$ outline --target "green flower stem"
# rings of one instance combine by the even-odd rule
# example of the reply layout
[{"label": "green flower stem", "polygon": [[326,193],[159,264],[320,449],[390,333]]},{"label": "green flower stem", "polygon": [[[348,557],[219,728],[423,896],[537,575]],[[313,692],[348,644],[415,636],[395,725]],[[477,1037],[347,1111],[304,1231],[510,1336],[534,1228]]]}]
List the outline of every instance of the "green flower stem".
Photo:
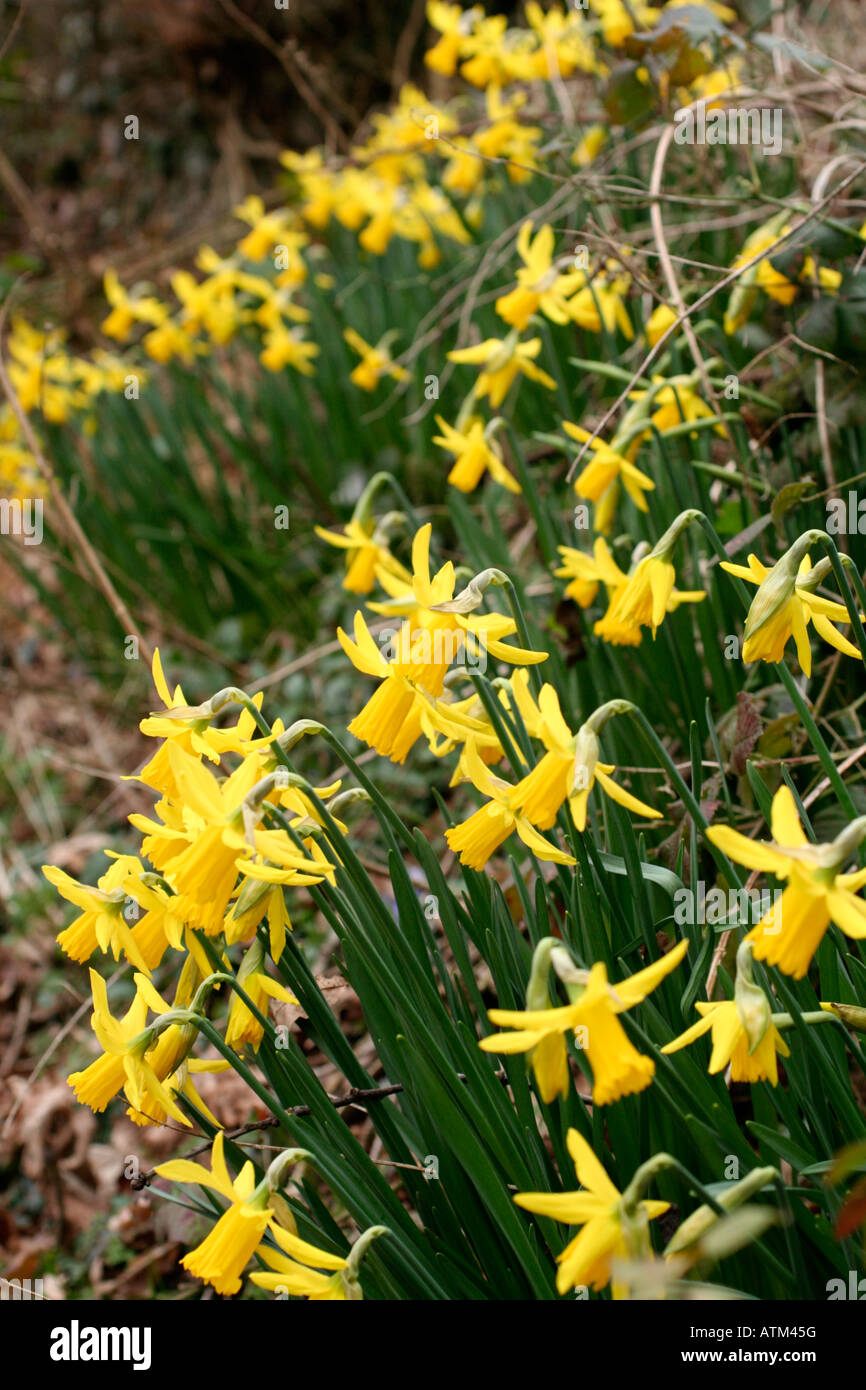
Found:
[{"label": "green flower stem", "polygon": [[[830,1012],[822,1010],[805,1012],[800,1015],[800,1019],[803,1023],[811,1025],[829,1022],[837,1024],[847,1034],[847,1030],[842,1020]],[[797,1026],[797,1021],[789,1012],[771,1014],[771,1022],[780,1031]]]},{"label": "green flower stem", "polygon": [[[610,363],[575,357],[569,357],[569,363],[593,374],[631,385],[633,381],[633,373]],[[647,377],[641,377],[633,384],[643,387],[648,387],[653,384]]]}]

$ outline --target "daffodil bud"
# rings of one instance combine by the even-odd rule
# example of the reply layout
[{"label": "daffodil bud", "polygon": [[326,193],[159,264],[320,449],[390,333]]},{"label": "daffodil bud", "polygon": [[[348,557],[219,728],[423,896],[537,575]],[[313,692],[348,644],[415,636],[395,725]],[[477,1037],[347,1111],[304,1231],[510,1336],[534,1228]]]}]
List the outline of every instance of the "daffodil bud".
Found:
[{"label": "daffodil bud", "polygon": [[[312,1154],[304,1148],[295,1147],[283,1151],[271,1162],[266,1171],[264,1180],[269,1194],[273,1195],[284,1185],[286,1170],[295,1163],[312,1162]],[[294,1229],[294,1218],[291,1217],[292,1225],[286,1229]]]},{"label": "daffodil bud", "polygon": [[[717,1195],[718,1202],[726,1213],[733,1211],[747,1201],[769,1183],[779,1176],[777,1170],[771,1167],[756,1168],[737,1183],[726,1185]],[[667,1259],[693,1245],[721,1216],[707,1204],[703,1204],[688,1216],[680,1225],[665,1249],[663,1256]]]},{"label": "daffodil bud", "polygon": [[821,1002],[821,1009],[833,1014],[854,1031],[860,1033],[866,1033],[866,1008],[834,1002]]}]

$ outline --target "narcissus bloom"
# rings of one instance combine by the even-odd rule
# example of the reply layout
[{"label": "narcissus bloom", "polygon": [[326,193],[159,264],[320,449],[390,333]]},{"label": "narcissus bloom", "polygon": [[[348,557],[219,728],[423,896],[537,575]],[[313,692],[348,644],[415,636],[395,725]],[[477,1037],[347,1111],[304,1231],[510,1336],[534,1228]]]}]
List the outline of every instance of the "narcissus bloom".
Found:
[{"label": "narcissus bloom", "polygon": [[[554,571],[555,576],[567,578],[571,581],[564,590],[565,595],[585,609],[595,600],[600,584],[605,584],[609,599],[626,584],[628,576],[617,564],[606,542],[601,537],[594,541],[592,555],[575,548],[559,545],[558,549],[563,561],[562,566]],[[638,644],[641,639],[640,629],[636,629]]]},{"label": "narcissus bloom", "polygon": [[[724,317],[725,334],[732,335],[747,322],[759,287],[778,303],[789,305],[796,295],[796,285],[773,266],[771,259],[767,256],[741,275],[732,292]],[[738,270],[763,252],[767,252],[791,231],[787,212],[781,212],[753,232],[746,240],[741,251],[732,262],[731,269]]]},{"label": "narcissus bloom", "polygon": [[428,22],[441,36],[434,46],[424,54],[424,63],[434,71],[444,76],[454,76],[459,58],[465,51],[465,42],[478,19],[484,16],[480,5],[464,11],[461,5],[445,3],[441,0],[427,0],[426,13]]},{"label": "narcissus bloom", "polygon": [[[285,1003],[297,1004],[298,1000],[287,988],[269,976],[266,971],[264,950],[260,941],[256,938],[246,952],[237,972],[237,981],[263,1016],[268,1017],[269,999],[273,998]],[[263,1027],[239,994],[233,992],[224,1041],[237,1052],[248,1042],[257,1051],[263,1036]]]},{"label": "narcissus bloom", "polygon": [[661,1048],[662,1053],[671,1054],[689,1045],[711,1030],[712,1052],[708,1070],[711,1075],[723,1071],[730,1063],[732,1081],[753,1083],[766,1080],[775,1087],[778,1083],[777,1056],[789,1057],[789,1050],[778,1030],[770,1023],[757,1047],[751,1052],[749,1039],[734,1001],[706,1002],[699,1001],[694,1005],[702,1018],[672,1042]]},{"label": "narcissus bloom", "polygon": [[571,158],[571,162],[580,168],[589,167],[595,160],[609,137],[609,130],[605,125],[595,124],[588,129],[575,150]]},{"label": "narcissus bloom", "polygon": [[275,1225],[275,1212],[268,1204],[269,1194],[266,1182],[255,1185],[254,1166],[250,1160],[245,1163],[236,1180],[232,1180],[225,1162],[223,1133],[219,1131],[214,1140],[211,1155],[211,1170],[187,1159],[175,1160],[156,1166],[155,1173],[171,1181],[211,1188],[230,1204],[204,1241],[180,1261],[195,1276],[212,1285],[217,1293],[229,1295],[240,1291],[242,1272],[262,1241],[268,1228]]},{"label": "narcissus bloom", "polygon": [[[592,456],[575,481],[574,486],[578,495],[598,503],[614,481],[621,480],[629,496],[639,510],[646,512],[649,508],[643,493],[655,489],[655,483],[632,463],[630,458],[599,438],[593,438],[590,446]],[[589,431],[569,421],[562,421],[563,428],[570,437],[581,443],[591,438]],[[610,530],[608,525],[596,527],[600,530]]]},{"label": "narcissus bloom", "polygon": [[433,443],[446,450],[454,457],[454,463],[446,480],[465,494],[475,490],[485,471],[489,471],[493,480],[514,494],[520,494],[520,485],[507,469],[499,453],[490,428],[480,417],[472,416],[461,425],[459,419],[456,426],[449,425],[440,415],[435,416],[441,434],[433,437]]},{"label": "narcissus bloom", "polygon": [[257,754],[249,754],[231,776],[221,781],[175,744],[169,744],[169,755],[178,792],[178,802],[165,799],[157,804],[158,821],[138,814],[129,817],[131,824],[145,833],[143,851],[159,871],[166,874],[177,893],[171,908],[186,924],[203,929],[209,936],[221,932],[226,912],[237,882],[239,865],[257,852],[290,873],[280,881],[309,884],[323,877],[323,867],[297,850],[287,833],[258,829],[267,793],[273,788],[267,782],[262,786],[262,764]]},{"label": "narcissus bloom", "polygon": [[727,826],[712,826],[706,836],[735,863],[776,876],[787,884],[779,899],[745,938],[752,943],[755,958],[775,966],[797,979],[803,978],[831,920],[852,939],[866,939],[866,902],[855,894],[866,882],[866,869],[845,873],[839,871],[866,834],[866,817],[857,818],[829,844],[810,844],[802,828],[793,795],[786,785],[774,795],[771,814],[772,842],[754,841]]},{"label": "narcissus bloom", "polygon": [[581,271],[576,273],[578,281],[575,293],[569,303],[570,317],[581,327],[595,333],[600,333],[603,327],[608,334],[614,334],[617,327],[630,342],[634,337],[634,331],[626,309],[624,297],[630,285],[630,277],[619,271],[614,261],[608,274],[598,273],[591,275]]},{"label": "narcissus bloom", "polygon": [[[104,1110],[111,1099],[123,1088],[131,1107],[141,1117],[137,1122],[147,1122],[152,1105],[185,1126],[191,1125],[163,1081],[178,1069],[182,1059],[176,1051],[169,1060],[164,1049],[160,1057],[162,1076],[158,1075],[155,1065],[158,1041],[145,1023],[148,1004],[147,981],[144,976],[136,976],[137,996],[122,1020],[115,1019],[109,1008],[106,983],[96,971],[90,970],[90,978],[93,1001],[92,1028],[103,1050],[103,1055],[82,1071],[74,1073],[68,1078],[78,1100],[98,1113]],[[191,1037],[185,1040],[187,1049],[193,1044]]]},{"label": "narcissus bloom", "polygon": [[431,578],[429,556],[432,527],[429,523],[418,530],[413,541],[411,586],[383,570],[378,571],[378,579],[391,598],[368,605],[375,613],[404,619],[389,645],[393,647],[392,665],[395,671],[432,695],[441,696],[448,669],[462,657],[468,663],[483,663],[488,657],[514,664],[535,664],[546,659],[547,653],[535,652],[509,645],[503,639],[517,632],[514,620],[499,613],[477,613],[488,587],[506,582],[503,572],[491,569],[475,576],[459,594],[455,595],[455,571],[452,562],[446,562]]},{"label": "narcissus bloom", "polygon": [[[557,1290],[561,1295],[580,1284],[599,1290],[611,1281],[611,1261],[616,1258],[625,1258],[631,1253],[628,1214],[623,1211],[621,1194],[610,1179],[589,1145],[575,1128],[568,1131],[567,1144],[582,1190],[568,1193],[518,1193],[513,1200],[524,1209],[566,1224],[579,1226],[583,1228],[558,1256]],[[668,1210],[670,1203],[645,1199],[637,1205],[646,1221],[652,1221]],[[613,1291],[615,1297],[623,1292],[615,1285]]]},{"label": "narcissus bloom", "polygon": [[470,33],[465,42],[464,52],[470,55],[460,68],[461,75],[474,86],[481,88],[492,86],[498,89],[508,80],[507,49],[503,41],[509,23],[505,15],[495,15],[488,17],[477,17]]},{"label": "narcissus bloom", "polygon": [[675,310],[663,303],[659,302],[645,326],[645,333],[650,346],[654,347],[663,334],[676,322],[678,316]]},{"label": "narcissus bloom", "polygon": [[552,828],[561,805],[567,800],[577,829],[582,832],[586,826],[588,797],[596,783],[613,800],[632,812],[654,819],[662,814],[625,791],[612,780],[614,766],[600,762],[599,734],[608,718],[632,708],[626,701],[610,701],[595,711],[574,734],[564,720],[555,689],[547,683],[541,688],[537,705],[529,694],[527,672],[515,672],[512,683],[515,702],[529,734],[541,741],[547,751],[537,765],[511,792],[510,802],[542,830]]},{"label": "narcissus bloom", "polygon": [[510,52],[508,64],[511,75],[519,81],[530,81],[534,79],[554,80],[571,76],[576,69],[602,73],[606,71],[596,60],[591,40],[580,13],[564,11],[557,6],[545,11],[536,0],[527,0],[524,13],[539,46],[525,52],[516,45]]},{"label": "narcissus bloom", "polygon": [[[305,1297],[311,1301],[335,1301],[347,1299],[346,1285],[342,1275],[348,1264],[347,1259],[315,1246],[291,1233],[276,1227],[271,1231],[283,1254],[264,1245],[260,1252],[273,1273],[255,1272],[249,1277],[252,1283],[271,1292],[279,1292],[295,1297]],[[328,1275],[323,1270],[334,1271]]]},{"label": "narcissus bloom", "polygon": [[346,550],[346,573],[341,587],[352,593],[367,594],[375,587],[377,571],[379,567],[395,575],[405,582],[411,582],[411,578],[404,566],[394,558],[387,545],[387,527],[398,514],[389,512],[377,525],[372,518],[366,524],[354,518],[347,522],[342,533],[331,531],[316,525],[314,529],[316,535],[330,545]]},{"label": "narcissus bloom", "polygon": [[[320,352],[318,345],[305,339],[302,330],[296,326],[288,327],[281,321],[266,330],[263,336],[264,349],[259,355],[259,359],[267,371],[278,372],[288,365],[306,376],[315,375],[313,360]],[[351,378],[355,379],[354,371]]]},{"label": "narcissus bloom", "polygon": [[[363,1294],[358,1275],[360,1260],[372,1240],[389,1233],[386,1227],[372,1227],[363,1233],[355,1243],[348,1257],[339,1256],[315,1246],[292,1233],[275,1226],[271,1233],[283,1254],[264,1245],[259,1252],[274,1273],[256,1272],[250,1276],[252,1283],[264,1289],[314,1301],[362,1300]],[[333,1272],[325,1275],[324,1270]]]},{"label": "narcissus bloom", "polygon": [[655,1072],[655,1062],[637,1051],[616,1016],[638,1004],[681,962],[689,947],[685,939],[664,956],[622,982],[609,983],[604,962],[597,962],[589,972],[559,967],[558,971],[565,980],[572,1002],[564,1006],[522,1011],[492,1009],[488,1016],[493,1024],[517,1030],[512,1033],[491,1035],[480,1042],[482,1050],[504,1054],[531,1052],[532,1063],[543,1099],[550,1100],[567,1092],[569,1074],[564,1036],[573,1032],[581,1049],[585,1052],[593,1073],[593,1103],[607,1105],[649,1087]]},{"label": "narcissus bloom", "polygon": [[[204,758],[217,766],[223,755],[230,752],[241,753],[256,727],[252,714],[245,708],[241,712],[236,726],[216,728],[212,722],[214,717],[188,705],[180,685],[176,685],[173,694],[168,688],[158,648],[153,653],[152,674],[155,686],[166,712],[149,714],[139,725],[140,731],[148,737],[164,740],[156,753],[138,775],[138,780],[173,799],[178,793],[169,755],[169,745],[173,742],[187,754]],[[263,695],[259,693],[252,697],[254,705],[260,706]]]},{"label": "narcissus bloom", "polygon": [[80,915],[58,935],[57,940],[64,952],[79,963],[88,960],[97,949],[112,953],[116,961],[122,952],[130,962],[145,973],[149,973],[149,967],[124,915],[124,909],[128,901],[125,883],[131,873],[141,873],[141,865],[134,856],[112,856],[112,863],[95,888],[82,884],[54,865],[45,865],[42,869],[44,876],[66,900],[82,910]]},{"label": "narcissus bloom", "polygon": [[552,390],[556,384],[552,377],[536,365],[534,360],[542,349],[541,338],[533,338],[523,342],[519,341],[516,330],[503,339],[489,338],[474,346],[449,352],[448,359],[458,363],[482,367],[475,386],[475,396],[480,399],[488,396],[493,409],[499,409],[517,375],[522,374]]},{"label": "narcissus bloom", "polygon": [[380,678],[380,685],[361,711],[347,726],[351,734],[394,762],[403,763],[409,751],[422,732],[419,693],[413,684],[395,663],[388,662],[372,637],[361,613],[356,612],[354,622],[354,642],[341,628],[337,628],[337,638],[356,670]]},{"label": "narcissus bloom", "polygon": [[554,233],[550,225],[542,226],[532,240],[532,221],[526,221],[517,235],[516,249],[524,265],[517,271],[517,288],[496,300],[495,310],[505,322],[522,332],[534,314],[540,312],[557,324],[568,323],[572,316],[567,297],[585,283],[584,272],[564,272],[553,263]]},{"label": "narcissus bloom", "polygon": [[496,850],[514,832],[539,859],[564,864],[575,864],[573,857],[560,850],[537,832],[527,817],[519,812],[512,804],[513,786],[490,773],[476,750],[467,743],[464,760],[467,773],[474,786],[491,799],[465,821],[445,831],[445,839],[451,849],[458,854],[463,865],[479,870],[483,868]]},{"label": "narcissus bloom", "polygon": [[356,386],[369,392],[375,390],[384,375],[399,381],[406,379],[408,372],[392,360],[388,345],[396,335],[392,332],[385,335],[376,346],[371,346],[353,328],[346,328],[343,335],[346,342],[360,357],[362,361],[350,372],[350,378]]},{"label": "narcissus bloom", "polygon": [[[650,420],[657,430],[662,433],[687,423],[713,417],[714,413],[697,392],[694,374],[669,377],[653,377]],[[648,392],[642,389],[630,393],[630,399],[635,402],[641,402]],[[725,434],[724,425],[718,424],[714,427],[717,433]]]},{"label": "narcissus bloom", "polygon": [[820,533],[805,533],[771,568],[763,565],[754,554],[749,554],[747,567],[723,561],[721,567],[729,573],[758,586],[746,619],[742,657],[745,664],[761,660],[773,663],[782,661],[786,645],[793,635],[800,665],[807,676],[811,675],[812,657],[808,628],[810,621],[821,637],[835,649],[856,659],[862,659],[860,651],[833,626],[833,622],[850,622],[850,615],[844,604],[820,596],[815,590],[830,568],[830,559],[823,560],[813,569],[808,552],[804,553],[805,546],[819,537]]},{"label": "narcissus bloom", "polygon": [[[640,559],[629,575],[626,583],[611,604],[611,616],[620,623],[651,627],[654,639],[657,630],[671,606],[676,576],[671,556],[679,536],[697,515],[695,511],[685,511],[679,515],[652,549]],[[703,600],[705,594],[692,592],[678,594],[678,602]]]},{"label": "narcissus bloom", "polygon": [[133,296],[123,288],[116,273],[112,270],[107,270],[104,277],[104,293],[111,307],[111,312],[101,325],[102,332],[120,342],[125,342],[135,324],[140,322],[156,325],[162,325],[168,317],[168,307],[154,297],[142,294]]},{"label": "narcissus bloom", "polygon": [[708,1069],[710,1074],[719,1073],[730,1063],[732,1082],[752,1082],[767,1081],[774,1086],[778,1084],[777,1056],[789,1057],[789,1050],[773,1021],[769,998],[752,979],[752,945],[747,937],[738,948],[735,996],[732,1001],[698,1002],[694,1005],[702,1019],[660,1050],[666,1054],[674,1053],[710,1031],[712,1035],[712,1053]]}]

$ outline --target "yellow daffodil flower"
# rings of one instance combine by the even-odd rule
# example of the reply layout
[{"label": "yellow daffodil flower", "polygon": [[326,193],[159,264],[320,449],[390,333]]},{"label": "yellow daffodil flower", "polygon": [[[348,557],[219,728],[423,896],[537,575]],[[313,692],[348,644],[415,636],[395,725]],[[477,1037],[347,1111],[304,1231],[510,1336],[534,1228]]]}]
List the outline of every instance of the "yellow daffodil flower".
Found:
[{"label": "yellow daffodil flower", "polygon": [[362,710],[348,725],[349,732],[384,756],[399,764],[403,763],[411,748],[422,734],[419,692],[396,663],[387,661],[368,629],[362,614],[355,612],[353,642],[341,628],[337,628],[337,637],[344,651],[356,669],[381,680],[379,686]]},{"label": "yellow daffodil flower", "polygon": [[313,360],[320,352],[318,345],[305,339],[301,330],[295,326],[290,328],[280,323],[266,330],[263,336],[264,349],[259,355],[259,360],[268,371],[278,372],[288,365],[306,376],[315,375]]},{"label": "yellow daffodil flower", "polygon": [[515,831],[524,844],[540,859],[562,864],[574,864],[574,859],[543,838],[534,828],[529,820],[513,806],[511,798],[514,787],[490,773],[476,750],[467,743],[465,754],[466,769],[474,787],[491,799],[465,821],[445,831],[445,839],[451,849],[459,855],[461,864],[480,871],[493,854]]},{"label": "yellow daffodil flower", "polygon": [[485,471],[489,471],[493,480],[512,493],[519,494],[521,490],[520,485],[505,466],[489,431],[480,417],[472,416],[460,426],[451,426],[439,414],[435,418],[441,434],[433,437],[433,443],[453,454],[454,462],[446,480],[465,494],[475,490]]},{"label": "yellow daffodil flower", "polygon": [[[670,557],[682,531],[690,524],[696,514],[691,510],[680,514],[652,549],[639,560],[630,573],[626,583],[611,604],[611,615],[615,622],[651,627],[654,639],[657,630],[671,606],[675,591],[676,572]],[[677,592],[676,603],[702,601],[705,597],[704,592]]]},{"label": "yellow daffodil flower", "polygon": [[577,829],[582,832],[586,828],[588,796],[596,783],[616,802],[632,812],[653,819],[661,817],[661,813],[627,793],[612,780],[614,765],[601,764],[598,734],[608,718],[631,707],[625,701],[612,701],[602,706],[573,734],[563,718],[556,690],[548,683],[542,687],[536,704],[529,693],[527,672],[518,670],[511,679],[515,702],[529,733],[543,742],[546,752],[535,768],[512,789],[511,804],[527,816],[541,831],[551,828],[563,803],[567,800]]},{"label": "yellow daffodil flower", "polygon": [[586,132],[571,157],[571,162],[580,168],[587,168],[594,162],[609,138],[609,131],[606,126],[598,124],[590,127]]},{"label": "yellow daffodil flower", "polygon": [[314,528],[316,535],[330,545],[346,550],[346,573],[341,586],[350,593],[369,594],[375,586],[378,568],[382,569],[407,583],[411,583],[411,577],[405,568],[391,553],[386,542],[387,528],[397,514],[391,513],[377,523],[371,518],[365,523],[355,518],[347,522],[341,534],[318,526]]},{"label": "yellow daffodil flower", "polygon": [[112,863],[95,888],[82,884],[54,865],[44,865],[42,871],[45,877],[65,900],[81,909],[81,914],[57,936],[57,941],[63,951],[72,959],[80,963],[87,961],[97,949],[111,953],[116,961],[122,954],[141,971],[149,974],[149,968],[123,912],[128,900],[125,883],[132,870],[140,872],[141,866],[137,858],[128,855],[112,856]]},{"label": "yellow daffodil flower", "polygon": [[[600,439],[594,437],[591,444],[592,457],[575,481],[574,486],[578,495],[598,504],[614,482],[621,480],[629,497],[640,511],[646,512],[649,508],[643,493],[656,489],[654,481],[636,467],[628,457]],[[562,421],[563,428],[570,437],[582,443],[591,437],[589,431],[569,421]],[[608,525],[596,527],[600,530],[610,530]]]},{"label": "yellow daffodil flower", "polygon": [[[136,975],[137,995],[123,1019],[115,1019],[110,1010],[105,981],[91,968],[90,979],[93,1001],[92,1027],[104,1054],[82,1071],[74,1073],[67,1079],[78,1100],[99,1114],[122,1087],[139,1123],[148,1121],[147,1105],[154,1106],[186,1127],[191,1124],[164,1083],[164,1078],[178,1070],[181,1055],[175,1050],[169,1060],[164,1050],[160,1059],[163,1064],[162,1077],[156,1071],[155,1060],[159,1044],[145,1023],[149,1002],[145,991],[149,982],[144,976]],[[190,1036],[185,1042],[187,1050],[195,1039]]]},{"label": "yellow daffodil flower", "polygon": [[109,269],[104,276],[104,291],[112,311],[101,325],[102,333],[121,342],[125,342],[135,324],[141,322],[157,326],[163,324],[168,316],[168,308],[153,296],[131,295],[121,286],[117,273]]},{"label": "yellow daffodil flower", "polygon": [[[158,750],[138,775],[137,779],[172,799],[177,799],[178,792],[169,756],[169,744],[174,741],[187,754],[205,758],[216,766],[227,752],[243,752],[255,728],[255,722],[249,711],[244,708],[235,727],[214,728],[212,722],[213,716],[189,707],[180,684],[171,692],[166,681],[158,648],[155,648],[152,662],[152,676],[157,693],[167,713],[153,713],[141,721],[139,727],[144,736],[163,740]],[[256,706],[261,706],[262,696],[260,692],[251,698]]]},{"label": "yellow daffodil flower", "polygon": [[525,221],[517,235],[516,250],[524,264],[517,272],[517,287],[508,294],[497,299],[495,306],[497,312],[504,321],[521,332],[526,328],[533,314],[540,312],[557,324],[566,324],[572,316],[568,296],[583,284],[585,277],[581,271],[562,272],[553,262],[554,234],[551,225],[543,225],[532,240],[532,221]]},{"label": "yellow daffodil flower", "polygon": [[346,328],[343,335],[346,342],[362,359],[350,374],[350,378],[356,386],[367,391],[374,391],[384,375],[398,381],[404,380],[408,375],[407,371],[393,362],[387,344],[394,337],[393,333],[386,334],[375,347],[371,346],[353,328]]},{"label": "yellow daffodil flower", "polygon": [[755,1051],[750,1051],[749,1039],[734,1001],[699,1002],[694,1006],[701,1015],[701,1019],[672,1042],[661,1048],[662,1053],[671,1054],[689,1045],[710,1030],[712,1037],[712,1053],[708,1069],[710,1075],[722,1071],[731,1064],[731,1081],[753,1083],[766,1080],[775,1087],[778,1083],[777,1056],[789,1057],[789,1050],[778,1030],[771,1022]]},{"label": "yellow daffodil flower", "polygon": [[564,1006],[518,1011],[496,1009],[489,1011],[490,1022],[517,1031],[485,1037],[480,1044],[484,1051],[506,1054],[529,1052],[542,1098],[549,1102],[558,1094],[567,1094],[569,1073],[564,1036],[574,1033],[578,1046],[586,1053],[593,1075],[593,1102],[604,1106],[649,1087],[656,1069],[653,1060],[636,1051],[618,1020],[617,1015],[639,1004],[682,961],[689,947],[685,939],[663,957],[620,983],[610,984],[603,961],[594,964],[588,972],[559,966],[573,1001]]},{"label": "yellow daffodil flower", "polygon": [[631,0],[627,5],[621,0],[590,0],[591,9],[600,17],[603,41],[607,45],[614,48],[621,47],[635,31],[637,25],[640,32],[645,32],[655,27],[661,15],[661,10],[640,0]]},{"label": "yellow daffodil flower", "polygon": [[664,303],[659,303],[654,310],[645,326],[645,335],[650,346],[654,347],[661,337],[677,320],[678,316],[675,310]]},{"label": "yellow daffodil flower", "polygon": [[821,637],[833,648],[856,659],[862,659],[860,651],[833,626],[833,622],[850,622],[850,616],[844,603],[825,598],[814,592],[831,565],[825,559],[814,570],[805,546],[819,537],[817,532],[804,535],[771,567],[764,566],[753,553],[749,555],[747,567],[724,561],[721,567],[728,572],[758,587],[746,619],[742,657],[745,664],[761,660],[773,663],[782,662],[788,640],[793,636],[800,665],[807,676],[811,676],[812,656],[808,633],[810,621]]},{"label": "yellow daffodil flower", "polygon": [[603,330],[612,335],[618,328],[629,341],[634,339],[634,331],[624,301],[630,282],[629,276],[616,272],[615,264],[610,275],[600,274],[590,275],[583,271],[576,272],[576,292],[569,302],[569,313],[572,320],[587,331],[599,333]]},{"label": "yellow daffodil flower", "polygon": [[380,568],[376,575],[391,599],[368,605],[378,614],[405,618],[394,639],[394,670],[435,697],[442,694],[445,676],[454,662],[464,656],[470,663],[491,657],[496,660],[527,665],[545,660],[547,655],[508,645],[503,639],[517,632],[514,620],[498,613],[475,614],[488,584],[504,582],[505,576],[492,569],[477,576],[455,597],[455,571],[451,561],[443,565],[434,576],[430,577],[429,552],[432,527],[429,523],[419,529],[412,542],[412,587]]},{"label": "yellow daffodil flower", "polygon": [[[568,1152],[574,1161],[577,1178],[582,1190],[564,1193],[518,1193],[514,1199],[515,1203],[526,1210],[566,1224],[581,1226],[581,1231],[558,1256],[557,1289],[561,1295],[578,1286],[588,1286],[599,1291],[611,1281],[611,1262],[617,1258],[627,1258],[631,1252],[627,1225],[622,1207],[622,1195],[612,1182],[587,1142],[576,1129],[570,1128],[567,1135]],[[670,1203],[644,1199],[638,1206],[646,1221],[652,1221],[667,1212]],[[614,1297],[624,1292],[614,1285]]]},{"label": "yellow daffodil flower", "polygon": [[[281,1250],[276,1252],[266,1245],[259,1251],[273,1273],[256,1272],[250,1276],[252,1283],[271,1292],[287,1294],[294,1297],[304,1297],[311,1301],[363,1300],[363,1293],[358,1276],[359,1261],[373,1239],[389,1234],[387,1227],[370,1227],[355,1243],[348,1258],[332,1254],[281,1228],[273,1227],[271,1233]],[[333,1271],[326,1275],[322,1270]]]},{"label": "yellow daffodil flower", "polygon": [[248,755],[236,770],[222,782],[173,742],[168,749],[179,797],[179,805],[165,799],[157,805],[159,822],[135,813],[129,822],[146,834],[142,849],[157,869],[167,875],[177,895],[172,909],[187,925],[199,927],[211,936],[219,933],[238,878],[238,866],[257,852],[290,873],[285,881],[308,883],[318,881],[323,871],[313,860],[301,854],[285,832],[269,832],[256,827],[263,810],[264,797],[259,797],[255,806],[246,801],[261,780],[262,766],[256,754]]},{"label": "yellow daffodil flower", "polygon": [[554,379],[536,365],[534,360],[541,350],[541,338],[534,338],[520,343],[517,332],[513,331],[504,339],[489,338],[472,347],[450,351],[447,355],[449,360],[462,364],[477,366],[481,368],[475,387],[475,396],[480,399],[488,396],[493,409],[499,409],[517,375],[522,374],[552,390],[556,388]]},{"label": "yellow daffodil flower", "polygon": [[[245,955],[237,972],[237,980],[260,1012],[267,1018],[268,1010],[268,999],[273,998],[286,1003],[297,1004],[298,1000],[287,988],[266,973],[264,949],[256,938]],[[239,1052],[247,1042],[257,1051],[263,1036],[263,1026],[256,1018],[239,994],[233,993],[225,1035],[226,1044]]]},{"label": "yellow daffodil flower", "polygon": [[674,1053],[711,1030],[713,1048],[708,1070],[713,1075],[731,1065],[731,1081],[752,1083],[766,1080],[775,1087],[778,1083],[777,1056],[789,1057],[789,1050],[773,1021],[769,999],[752,978],[752,945],[747,937],[740,945],[737,954],[737,968],[734,1001],[697,1002],[695,1007],[701,1015],[701,1020],[660,1050],[666,1054]]},{"label": "yellow daffodil flower", "polygon": [[706,836],[735,863],[773,875],[787,884],[780,897],[745,939],[751,942],[755,958],[774,966],[797,979],[803,978],[831,920],[852,939],[866,939],[866,903],[856,894],[866,881],[866,869],[842,874],[841,867],[866,834],[866,817],[856,819],[829,844],[810,844],[802,828],[793,795],[787,786],[782,786],[773,797],[771,821],[773,840],[755,842],[728,826],[712,826]]},{"label": "yellow daffodil flower", "polygon": [[217,1293],[230,1296],[240,1290],[242,1272],[262,1242],[269,1227],[275,1227],[275,1211],[268,1205],[269,1193],[265,1182],[256,1186],[253,1163],[247,1160],[236,1180],[232,1180],[225,1162],[223,1133],[219,1131],[214,1140],[211,1153],[211,1170],[187,1159],[173,1160],[157,1166],[155,1170],[158,1175],[171,1181],[207,1187],[226,1199],[229,1205],[205,1240],[180,1261],[194,1276],[212,1285]]}]

